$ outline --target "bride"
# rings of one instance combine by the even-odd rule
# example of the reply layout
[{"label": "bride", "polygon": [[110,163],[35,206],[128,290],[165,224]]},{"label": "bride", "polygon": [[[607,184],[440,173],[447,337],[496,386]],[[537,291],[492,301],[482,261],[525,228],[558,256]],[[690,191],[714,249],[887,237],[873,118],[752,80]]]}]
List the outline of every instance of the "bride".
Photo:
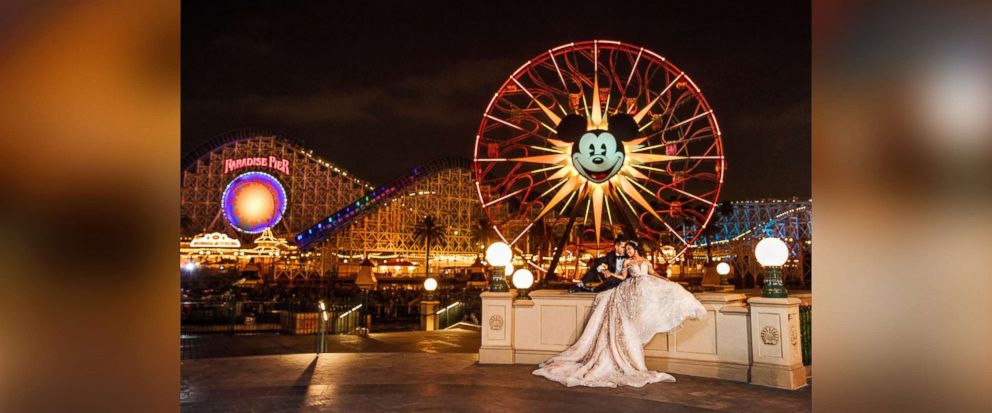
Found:
[{"label": "bride", "polygon": [[657,382],[674,382],[675,378],[666,373],[648,370],[645,364],[643,348],[656,333],[669,332],[679,327],[687,319],[699,319],[706,316],[706,310],[696,298],[678,284],[656,274],[649,262],[642,257],[643,250],[636,241],[629,241],[626,247],[627,260],[619,274],[607,274],[624,280],[620,285],[597,295],[584,331],[575,344],[544,362],[533,373],[569,386],[612,387],[623,385],[638,387]]}]

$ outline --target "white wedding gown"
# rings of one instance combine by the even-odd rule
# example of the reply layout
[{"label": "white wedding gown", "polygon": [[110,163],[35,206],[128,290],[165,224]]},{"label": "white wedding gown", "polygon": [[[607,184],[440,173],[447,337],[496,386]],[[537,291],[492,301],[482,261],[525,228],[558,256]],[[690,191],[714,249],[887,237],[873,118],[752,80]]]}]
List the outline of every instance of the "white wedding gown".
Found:
[{"label": "white wedding gown", "polygon": [[542,363],[533,373],[561,383],[567,386],[614,387],[621,385],[641,387],[646,384],[665,381],[674,382],[675,378],[666,373],[648,370],[645,364],[643,348],[655,334],[671,331],[679,327],[687,319],[698,319],[706,317],[706,311],[702,304],[679,284],[647,273],[647,261],[629,268],[629,277],[615,288],[601,292],[596,297],[584,331],[577,341],[569,348]]}]

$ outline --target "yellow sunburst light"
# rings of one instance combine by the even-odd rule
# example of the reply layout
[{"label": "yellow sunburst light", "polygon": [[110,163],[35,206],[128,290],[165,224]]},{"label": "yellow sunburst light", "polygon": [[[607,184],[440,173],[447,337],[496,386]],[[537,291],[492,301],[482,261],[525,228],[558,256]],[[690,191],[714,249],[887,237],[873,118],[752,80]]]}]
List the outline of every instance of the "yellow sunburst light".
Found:
[{"label": "yellow sunburst light", "polygon": [[[604,182],[594,182],[581,175],[573,164],[571,155],[573,143],[553,138],[544,139],[550,147],[530,146],[548,154],[510,158],[506,160],[511,161],[549,165],[531,172],[556,171],[546,179],[552,185],[542,196],[555,193],[523,232],[527,231],[531,226],[564,201],[563,210],[574,200],[576,206],[585,201],[587,209],[591,207],[597,244],[601,238],[604,205],[609,213],[608,199],[615,199],[618,205],[625,206],[636,216],[645,211],[664,223],[663,219],[640,192],[639,187],[651,196],[651,192],[637,182],[648,177],[636,168],[663,171],[649,166],[651,164],[690,159],[686,156],[639,153],[654,147],[643,147],[648,137],[639,136],[621,143],[625,154],[622,166],[617,173]],[[609,129],[609,95],[605,107],[600,105],[600,90],[597,76],[593,81],[592,93],[586,127],[587,131],[604,131]],[[638,135],[645,129],[641,124],[651,108],[665,92],[681,78],[681,73],[659,94],[633,117],[638,127]],[[556,127],[563,120],[537,99],[522,85],[514,80],[523,92],[527,94]],[[581,98],[585,103],[585,93]]]}]

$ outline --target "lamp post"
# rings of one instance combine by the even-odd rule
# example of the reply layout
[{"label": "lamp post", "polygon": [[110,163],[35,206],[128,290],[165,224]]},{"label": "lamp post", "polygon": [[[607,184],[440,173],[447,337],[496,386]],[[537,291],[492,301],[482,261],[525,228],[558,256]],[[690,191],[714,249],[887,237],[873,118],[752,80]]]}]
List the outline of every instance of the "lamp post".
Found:
[{"label": "lamp post", "polygon": [[720,276],[720,285],[728,285],[728,274],[730,273],[731,269],[730,265],[725,262],[721,262],[717,264],[716,269],[717,272]]},{"label": "lamp post", "polygon": [[321,299],[319,302],[320,315],[319,332],[318,336],[317,355],[326,351],[326,341],[325,337],[326,329],[326,324],[329,318],[326,308],[325,302]]},{"label": "lamp post", "polygon": [[782,277],[782,265],[787,261],[789,254],[788,248],[784,242],[777,238],[765,238],[758,242],[755,248],[755,257],[765,270],[765,278],[762,293],[762,297],[771,298],[783,298],[787,297],[787,291],[784,285]]},{"label": "lamp post", "polygon": [[513,273],[512,278],[513,285],[518,289],[518,294],[517,299],[526,300],[530,300],[528,293],[528,289],[533,285],[534,277],[532,273],[527,268],[522,268]]},{"label": "lamp post", "polygon": [[486,259],[493,268],[492,279],[489,288],[489,292],[509,292],[509,287],[504,278],[506,267],[512,258],[512,252],[509,246],[502,242],[496,242],[489,246],[486,251]]},{"label": "lamp post", "polygon": [[434,292],[438,286],[437,280],[433,278],[427,278],[423,285],[426,292],[426,299],[420,301],[420,318],[421,330],[428,331],[436,330],[438,325],[437,320],[437,308],[440,303],[434,300]]},{"label": "lamp post", "polygon": [[434,292],[438,286],[438,282],[433,278],[427,278],[424,282],[424,288],[427,293],[427,300],[433,300],[434,296]]}]

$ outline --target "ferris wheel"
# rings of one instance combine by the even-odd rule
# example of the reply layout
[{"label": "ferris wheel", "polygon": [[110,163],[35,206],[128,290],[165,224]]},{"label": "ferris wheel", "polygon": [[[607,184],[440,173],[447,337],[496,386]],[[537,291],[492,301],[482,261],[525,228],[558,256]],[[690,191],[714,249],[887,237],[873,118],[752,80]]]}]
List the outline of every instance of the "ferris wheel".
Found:
[{"label": "ferris wheel", "polygon": [[616,233],[618,228],[672,247],[681,257],[711,220],[724,179],[725,163],[720,129],[715,116],[697,84],[687,74],[661,56],[645,48],[614,41],[596,40],[563,45],[549,50],[524,63],[500,87],[485,110],[475,139],[473,168],[479,197],[498,237],[517,249],[527,233],[533,229],[576,225],[580,233],[599,244],[604,233]]}]

